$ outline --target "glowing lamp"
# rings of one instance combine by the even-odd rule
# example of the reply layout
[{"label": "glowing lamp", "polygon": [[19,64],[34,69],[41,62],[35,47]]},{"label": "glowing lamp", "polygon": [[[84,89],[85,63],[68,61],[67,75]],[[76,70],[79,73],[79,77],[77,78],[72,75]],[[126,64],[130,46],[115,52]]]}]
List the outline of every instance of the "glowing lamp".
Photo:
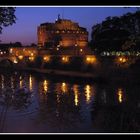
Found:
[{"label": "glowing lamp", "polygon": [[48,56],[44,56],[43,58],[44,62],[49,62],[50,61],[50,57]]},{"label": "glowing lamp", "polygon": [[62,63],[68,63],[69,61],[69,57],[67,56],[63,56],[62,59]]}]

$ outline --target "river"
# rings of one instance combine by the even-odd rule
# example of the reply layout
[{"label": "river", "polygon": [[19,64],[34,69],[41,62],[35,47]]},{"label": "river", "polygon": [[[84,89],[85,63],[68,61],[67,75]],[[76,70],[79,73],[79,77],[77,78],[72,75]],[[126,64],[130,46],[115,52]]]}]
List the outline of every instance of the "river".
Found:
[{"label": "river", "polygon": [[136,132],[140,132],[140,88],[139,84],[130,85],[124,84],[102,83],[98,82],[78,79],[70,79],[62,77],[56,77],[33,73],[21,72],[14,71],[12,72],[5,72],[1,71],[0,74],[0,132],[3,133],[101,133]]}]

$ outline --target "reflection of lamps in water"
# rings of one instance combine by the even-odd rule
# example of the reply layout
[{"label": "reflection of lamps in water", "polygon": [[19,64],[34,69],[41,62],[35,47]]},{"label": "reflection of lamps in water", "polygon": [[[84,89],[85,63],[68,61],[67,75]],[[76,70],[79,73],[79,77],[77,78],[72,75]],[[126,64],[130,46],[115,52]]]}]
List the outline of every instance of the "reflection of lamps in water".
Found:
[{"label": "reflection of lamps in water", "polygon": [[85,91],[86,95],[85,93],[87,103],[89,103],[89,102],[91,98],[91,86],[90,85],[86,85],[85,87]]},{"label": "reflection of lamps in water", "polygon": [[29,90],[32,91],[33,87],[33,80],[31,74],[29,77]]},{"label": "reflection of lamps in water", "polygon": [[43,84],[43,88],[45,92],[45,95],[48,90],[48,81],[46,80],[44,80]]},{"label": "reflection of lamps in water", "polygon": [[23,82],[22,77],[21,75],[19,79],[20,79],[20,88],[24,87],[23,86]]},{"label": "reflection of lamps in water", "polygon": [[79,92],[78,94],[78,85],[74,85],[73,87],[74,95],[75,99],[74,97],[75,106],[78,106],[79,101],[78,96]]},{"label": "reflection of lamps in water", "polygon": [[63,93],[66,93],[68,90],[68,86],[64,81],[61,86],[61,89]]},{"label": "reflection of lamps in water", "polygon": [[123,99],[123,91],[120,87],[117,92],[118,98],[119,103],[122,103]]}]

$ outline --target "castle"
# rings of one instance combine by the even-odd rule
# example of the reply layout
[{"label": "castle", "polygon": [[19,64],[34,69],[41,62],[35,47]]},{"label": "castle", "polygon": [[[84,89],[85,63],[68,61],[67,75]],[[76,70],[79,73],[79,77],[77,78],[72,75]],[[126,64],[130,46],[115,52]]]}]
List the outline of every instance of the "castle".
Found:
[{"label": "castle", "polygon": [[60,18],[60,15],[58,15],[58,19],[54,22],[56,23],[44,23],[39,26],[37,31],[38,37],[38,46],[43,49],[44,47],[48,48],[53,46],[55,47],[59,46],[64,47],[71,47],[73,46],[81,48],[87,47],[88,41],[88,33],[86,29],[87,28],[80,27],[78,23],[72,22],[71,20],[63,19]]}]

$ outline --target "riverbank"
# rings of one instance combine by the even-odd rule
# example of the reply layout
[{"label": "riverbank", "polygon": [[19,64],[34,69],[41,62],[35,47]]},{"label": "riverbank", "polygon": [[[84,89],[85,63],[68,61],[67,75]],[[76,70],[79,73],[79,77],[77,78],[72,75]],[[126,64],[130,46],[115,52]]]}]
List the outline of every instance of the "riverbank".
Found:
[{"label": "riverbank", "polygon": [[81,80],[92,81],[103,84],[124,84],[122,85],[140,84],[139,70],[134,71],[129,69],[111,69],[103,68],[105,69],[100,69],[97,71],[90,72],[76,71],[67,70],[57,69],[42,68],[24,67],[20,67],[6,68],[2,68],[1,66],[0,70],[5,71],[15,71],[30,72],[38,74],[45,75],[52,78],[57,78],[61,79],[62,78],[76,80]]},{"label": "riverbank", "polygon": [[22,71],[34,72],[40,74],[44,74],[52,77],[52,76],[60,78],[65,77],[63,78],[78,79],[83,79],[81,80],[85,79],[87,81],[92,81],[90,80],[94,81],[92,80],[99,82],[104,82],[102,83],[106,82],[106,78],[104,77],[102,77],[96,73],[83,72],[75,71],[57,70],[59,69],[46,69],[30,68],[15,68],[15,70]]},{"label": "riverbank", "polygon": [[92,72],[94,73],[89,72],[71,71],[62,70],[56,69],[45,69],[31,68],[27,67],[29,68],[14,68],[17,70],[23,71],[34,72],[39,74],[43,74],[47,75],[51,77],[55,77],[62,78],[62,77],[66,78],[75,79],[79,79],[89,81],[94,81],[99,83],[103,83],[105,84],[110,83],[119,84],[119,83],[124,85],[139,84],[140,84],[140,80],[139,73],[138,71],[121,71],[115,70],[117,71],[112,71],[102,70],[102,72]]}]

